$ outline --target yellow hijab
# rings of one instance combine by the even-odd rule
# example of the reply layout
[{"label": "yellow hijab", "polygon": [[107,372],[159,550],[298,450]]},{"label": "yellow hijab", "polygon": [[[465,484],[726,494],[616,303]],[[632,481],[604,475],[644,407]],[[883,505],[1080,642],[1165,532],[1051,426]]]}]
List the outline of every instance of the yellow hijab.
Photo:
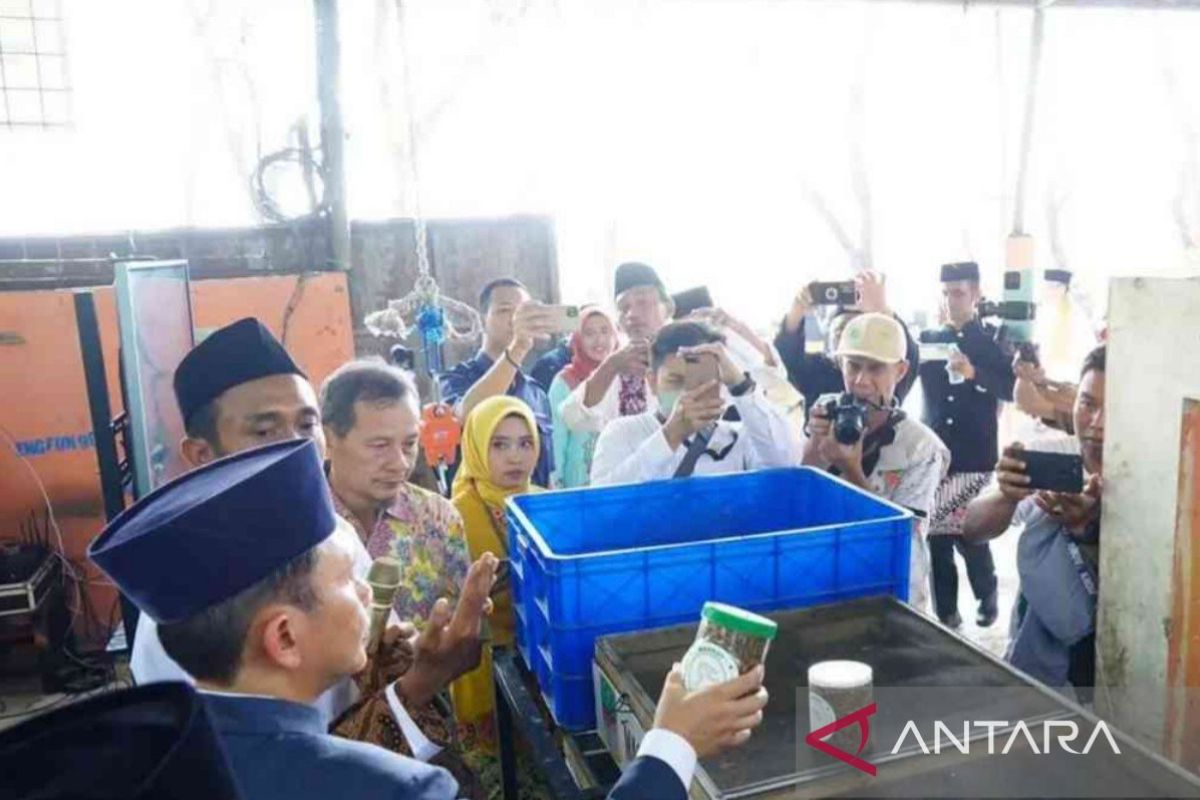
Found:
[{"label": "yellow hijab", "polygon": [[506,396],[496,396],[483,401],[471,411],[465,422],[461,445],[463,460],[453,482],[452,499],[458,506],[460,497],[476,493],[486,505],[498,511],[503,509],[505,500],[510,496],[528,493],[531,485],[529,481],[516,488],[503,488],[492,482],[489,464],[489,453],[491,441],[499,424],[509,416],[517,416],[525,421],[534,439],[534,449],[538,450],[540,446],[538,426],[532,411],[527,404],[517,398]]},{"label": "yellow hijab", "polygon": [[[506,396],[488,398],[474,408],[465,421],[461,443],[462,461],[453,484],[452,501],[462,517],[471,557],[475,560],[488,551],[506,559],[508,550],[503,517],[504,502],[508,497],[536,490],[528,481],[516,488],[502,488],[491,480],[488,456],[492,438],[499,424],[509,416],[517,416],[525,421],[534,438],[534,449],[539,450],[538,429],[532,410],[521,400]],[[484,749],[492,750],[494,735],[483,732],[490,727],[493,709],[493,684],[490,648],[484,648],[481,665],[451,684],[451,694],[459,723],[475,728]],[[496,606],[490,619],[492,638],[496,644],[511,645],[515,639],[511,591],[506,587],[498,587],[492,596]]]}]

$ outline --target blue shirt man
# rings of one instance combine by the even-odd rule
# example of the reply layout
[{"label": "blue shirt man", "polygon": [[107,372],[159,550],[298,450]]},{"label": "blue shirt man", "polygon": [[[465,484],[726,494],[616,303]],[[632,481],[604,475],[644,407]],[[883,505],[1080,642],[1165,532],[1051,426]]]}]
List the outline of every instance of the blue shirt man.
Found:
[{"label": "blue shirt man", "polygon": [[552,320],[544,306],[534,302],[525,286],[511,277],[491,281],[481,292],[480,309],[484,322],[484,342],[479,354],[439,376],[439,383],[443,400],[453,406],[460,420],[464,420],[476,404],[490,397],[505,394],[522,400],[532,409],[539,428],[540,453],[532,478],[535,484],[548,488],[553,466],[553,433],[551,404],[545,389],[522,370],[521,365],[530,353],[536,340],[545,339],[554,333]]}]

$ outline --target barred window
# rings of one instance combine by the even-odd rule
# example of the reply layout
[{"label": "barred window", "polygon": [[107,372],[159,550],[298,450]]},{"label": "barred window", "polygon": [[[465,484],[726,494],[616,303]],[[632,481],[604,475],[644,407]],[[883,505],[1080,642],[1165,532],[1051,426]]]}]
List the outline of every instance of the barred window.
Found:
[{"label": "barred window", "polygon": [[71,125],[71,92],[68,71],[61,0],[0,0],[0,126],[11,129],[19,127],[60,128]]}]

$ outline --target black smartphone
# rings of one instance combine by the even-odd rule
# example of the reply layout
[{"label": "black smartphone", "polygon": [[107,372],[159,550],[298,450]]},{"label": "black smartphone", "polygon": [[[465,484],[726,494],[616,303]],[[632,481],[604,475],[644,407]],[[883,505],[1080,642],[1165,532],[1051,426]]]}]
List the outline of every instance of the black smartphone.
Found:
[{"label": "black smartphone", "polygon": [[674,319],[683,319],[695,311],[714,307],[714,303],[709,290],[705,285],[680,292],[672,296],[675,308]]},{"label": "black smartphone", "polygon": [[1028,488],[1036,490],[1043,490],[1075,494],[1081,494],[1084,487],[1082,458],[1077,455],[1033,451],[1025,450],[1016,457],[1025,463],[1030,482]]},{"label": "black smartphone", "polygon": [[809,293],[814,305],[835,306],[851,306],[856,305],[858,301],[856,283],[852,281],[826,282],[814,282],[809,285]]},{"label": "black smartphone", "polygon": [[495,581],[489,596],[494,598],[510,590],[510,559],[504,558],[499,559],[495,575]]},{"label": "black smartphone", "polygon": [[1038,354],[1038,346],[1032,342],[1025,341],[1017,343],[1017,348],[1021,361],[1029,363],[1036,367],[1040,365],[1040,360]]}]

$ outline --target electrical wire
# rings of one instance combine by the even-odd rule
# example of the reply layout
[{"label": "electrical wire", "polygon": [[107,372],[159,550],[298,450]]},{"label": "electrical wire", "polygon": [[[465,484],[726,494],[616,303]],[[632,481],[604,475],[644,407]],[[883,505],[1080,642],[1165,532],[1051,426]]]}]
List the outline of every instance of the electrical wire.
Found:
[{"label": "electrical wire", "polygon": [[[288,147],[263,157],[258,163],[251,176],[250,184],[251,196],[255,208],[264,219],[278,223],[290,223],[306,217],[318,217],[329,209],[323,198],[308,214],[297,218],[286,214],[270,194],[266,186],[265,176],[268,170],[276,165],[294,162],[301,167],[306,175],[322,175],[321,165],[313,158],[311,151],[298,147]],[[310,198],[315,197],[315,191],[309,186]]]},{"label": "electrical wire", "polygon": [[309,274],[301,273],[297,278],[295,285],[283,312],[280,341],[286,350],[291,320],[303,297]]},{"label": "electrical wire", "polygon": [[5,426],[0,425],[0,431],[4,436],[16,456],[26,468],[34,480],[45,502],[51,526],[57,539],[59,549],[55,553],[63,564],[64,570],[73,580],[80,580],[72,565],[66,555],[65,542],[55,514],[53,506],[41,477],[26,456],[20,452],[16,439]]},{"label": "electrical wire", "polygon": [[[107,629],[99,620],[87,589],[90,585],[117,588],[110,580],[88,577],[86,564],[77,564],[67,556],[64,538],[51,500],[41,477],[28,458],[20,452],[15,438],[5,426],[0,425],[0,432],[8,442],[14,454],[33,478],[44,500],[49,528],[53,533],[57,546],[41,531],[35,516],[31,516],[26,540],[43,547],[57,558],[62,566],[65,595],[64,599],[71,618],[66,632],[79,633],[78,627],[82,623],[88,633],[99,631],[107,644],[117,626],[116,613],[119,604],[114,602]],[[65,640],[62,649],[63,654],[82,668],[102,674],[96,677],[115,677],[115,667],[110,663],[86,662],[70,650]],[[85,684],[86,690],[94,687],[94,680]]]}]

